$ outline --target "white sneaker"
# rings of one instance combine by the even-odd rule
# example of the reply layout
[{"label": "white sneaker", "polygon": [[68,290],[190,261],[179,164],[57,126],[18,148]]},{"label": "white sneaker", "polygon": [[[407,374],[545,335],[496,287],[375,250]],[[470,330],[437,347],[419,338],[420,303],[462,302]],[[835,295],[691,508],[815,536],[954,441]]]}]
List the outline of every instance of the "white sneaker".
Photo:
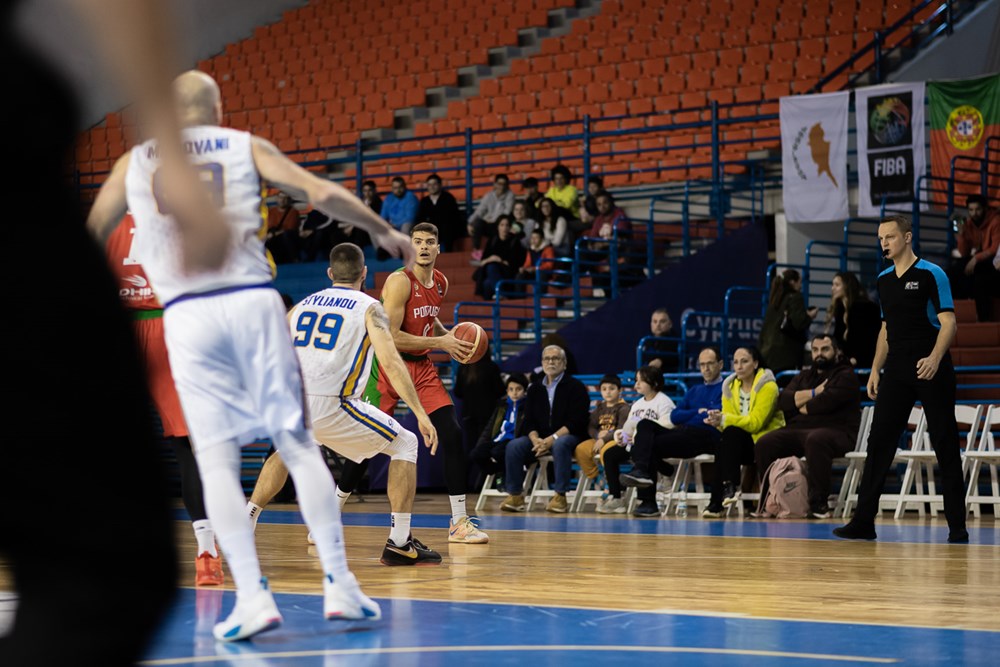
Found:
[{"label": "white sneaker", "polygon": [[327,574],[324,580],[324,614],[327,620],[379,620],[381,616],[380,606],[362,592],[356,579],[351,572],[335,581],[331,574]]},{"label": "white sneaker", "polygon": [[619,498],[609,497],[602,500],[598,505],[596,509],[596,513],[609,514],[624,514],[627,509],[626,505],[623,499]]},{"label": "white sneaker", "polygon": [[283,619],[277,607],[265,576],[261,581],[261,589],[251,597],[242,601],[238,601],[232,612],[226,620],[214,626],[213,635],[218,641],[237,641],[247,639],[259,633],[276,628],[281,624]]},{"label": "white sneaker", "polygon": [[449,528],[449,542],[457,543],[478,544],[488,543],[489,537],[486,533],[478,528],[475,523],[470,517],[466,516],[451,524]]},{"label": "white sneaker", "polygon": [[316,543],[312,533],[310,531],[307,535],[307,540],[308,544],[313,545],[317,544]]}]

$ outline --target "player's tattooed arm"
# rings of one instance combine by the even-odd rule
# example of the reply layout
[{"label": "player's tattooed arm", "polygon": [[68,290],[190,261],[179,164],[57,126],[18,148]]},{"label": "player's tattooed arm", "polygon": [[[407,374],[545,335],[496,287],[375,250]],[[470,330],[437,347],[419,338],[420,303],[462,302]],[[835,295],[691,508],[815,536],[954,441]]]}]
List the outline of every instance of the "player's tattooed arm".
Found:
[{"label": "player's tattooed arm", "polygon": [[390,327],[389,319],[380,303],[373,303],[366,312],[366,324],[368,335],[378,359],[379,367],[385,374],[392,386],[418,419],[425,442],[434,453],[436,446],[436,433],[422,404],[411,377],[395,345]]}]

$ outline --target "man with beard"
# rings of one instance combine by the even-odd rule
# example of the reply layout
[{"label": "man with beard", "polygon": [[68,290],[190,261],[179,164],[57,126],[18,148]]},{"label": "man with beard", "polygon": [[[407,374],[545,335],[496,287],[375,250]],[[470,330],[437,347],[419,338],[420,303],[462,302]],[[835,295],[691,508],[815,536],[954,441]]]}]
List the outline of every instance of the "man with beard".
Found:
[{"label": "man with beard", "polygon": [[834,339],[829,334],[815,336],[811,343],[812,366],[798,374],[780,394],[778,404],[785,415],[786,427],[764,434],[755,444],[758,475],[763,476],[771,463],[780,458],[792,456],[805,456],[811,518],[828,518],[831,514],[828,504],[831,484],[832,460],[843,456],[852,449],[860,423],[860,385],[851,365],[840,352]]}]

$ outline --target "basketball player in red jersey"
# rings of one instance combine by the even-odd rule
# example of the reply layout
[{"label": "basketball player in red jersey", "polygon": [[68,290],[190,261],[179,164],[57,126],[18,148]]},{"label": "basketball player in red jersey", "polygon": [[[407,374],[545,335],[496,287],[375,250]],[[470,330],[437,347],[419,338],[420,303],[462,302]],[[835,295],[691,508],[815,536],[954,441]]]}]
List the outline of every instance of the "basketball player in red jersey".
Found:
[{"label": "basketball player in red jersey", "polygon": [[118,284],[120,298],[131,316],[136,339],[144,362],[149,390],[162,422],[164,438],[169,440],[174,450],[181,472],[182,498],[191,520],[197,542],[196,572],[195,585],[223,585],[224,578],[221,562],[213,531],[205,510],[200,477],[191,447],[187,427],[171,373],[164,336],[162,310],[142,267],[130,254],[136,226],[128,213],[107,238],[106,245],[108,259]]},{"label": "basketball player in red jersey", "polygon": [[[467,460],[453,403],[428,355],[431,349],[442,349],[458,359],[469,358],[474,350],[473,343],[458,339],[442,325],[438,317],[441,305],[448,289],[448,279],[434,267],[440,250],[437,227],[429,223],[419,223],[409,232],[416,257],[413,267],[398,270],[389,276],[383,288],[381,298],[395,343],[406,365],[422,403],[437,431],[444,461],[444,474],[452,512],[448,541],[473,544],[488,543],[488,535],[477,527],[466,512]],[[375,358],[364,399],[390,415],[394,411],[399,398]],[[342,504],[357,486],[365,470],[365,463],[359,464],[347,461],[338,491]]]}]

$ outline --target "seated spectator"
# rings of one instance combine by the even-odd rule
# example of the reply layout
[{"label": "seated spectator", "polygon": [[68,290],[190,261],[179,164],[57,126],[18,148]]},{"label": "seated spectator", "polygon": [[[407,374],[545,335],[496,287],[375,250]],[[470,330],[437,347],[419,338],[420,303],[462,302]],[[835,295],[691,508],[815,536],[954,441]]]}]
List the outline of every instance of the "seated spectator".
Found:
[{"label": "seated spectator", "polygon": [[518,278],[524,280],[534,280],[536,271],[541,271],[543,283],[547,273],[553,269],[553,262],[547,261],[555,258],[555,254],[540,228],[535,228],[530,235],[530,244],[523,264],[518,274]]},{"label": "seated spectator", "polygon": [[772,372],[763,367],[759,350],[752,346],[736,348],[733,358],[733,373],[724,380],[722,387],[722,410],[709,410],[705,422],[721,431],[721,439],[716,455],[716,467],[710,502],[702,516],[719,518],[724,510],[740,501],[741,465],[754,464],[754,444],[765,434],[785,426],[783,414],[778,408],[779,391]]},{"label": "seated spectator", "polygon": [[570,256],[572,252],[568,227],[568,212],[549,199],[543,199],[539,205],[539,225],[546,239],[553,248],[556,254],[560,256]]},{"label": "seated spectator", "polygon": [[[599,388],[603,400],[591,411],[588,427],[589,439],[580,443],[575,450],[575,458],[583,473],[592,480],[597,478],[599,470],[594,458],[600,459],[603,466],[603,454],[607,449],[618,446],[614,439],[614,434],[625,425],[629,412],[629,406],[621,397],[621,380],[617,375],[609,374],[602,377]],[[624,513],[626,508],[620,497],[616,498],[609,496],[600,502],[596,511],[600,513]]]},{"label": "seated spectator", "polygon": [[547,511],[561,513],[569,511],[566,496],[574,482],[572,470],[575,447],[586,437],[590,403],[586,386],[566,372],[567,358],[563,348],[549,345],[542,350],[543,377],[530,385],[526,399],[524,421],[517,437],[507,445],[505,472],[505,487],[509,495],[500,506],[503,511],[521,512],[526,509],[523,492],[525,466],[536,461],[542,456],[551,455],[554,460],[555,494],[546,507]]},{"label": "seated spectator", "polygon": [[665,419],[641,421],[638,425],[631,449],[633,470],[620,476],[624,486],[649,487],[655,488],[657,467],[666,458],[691,458],[704,454],[715,454],[722,437],[717,429],[705,423],[708,412],[721,410],[722,381],[721,376],[723,364],[719,350],[714,347],[707,347],[699,353],[697,365],[705,383],[691,388]]},{"label": "seated spectator", "polygon": [[807,309],[801,292],[802,280],[798,271],[794,269],[786,269],[781,276],[773,280],[763,323],[759,338],[760,351],[767,366],[775,372],[800,368],[802,364],[803,352],[809,328],[818,311],[815,307]]},{"label": "seated spectator", "polygon": [[265,242],[266,247],[277,264],[291,263],[298,260],[298,235],[300,223],[300,214],[293,204],[293,200],[287,193],[279,192],[277,196],[277,205],[268,209],[267,235]]},{"label": "seated spectator", "polygon": [[[629,451],[640,423],[647,420],[656,421],[667,418],[675,406],[672,400],[662,392],[664,384],[662,371],[651,366],[643,366],[636,371],[635,389],[641,397],[632,405],[625,425],[613,435],[617,446],[605,450],[602,458],[610,498],[618,499],[621,504],[622,488],[620,473],[621,465],[629,460]],[[653,486],[640,490],[639,496],[640,503],[633,512],[634,516],[643,517],[656,516],[660,513],[655,499],[656,490]],[[665,474],[672,474],[673,468],[665,464],[661,468]],[[617,505],[611,500],[611,506]]]},{"label": "seated spectator", "polygon": [[416,216],[419,203],[413,192],[409,191],[403,178],[396,177],[392,179],[391,191],[382,203],[381,216],[395,228],[404,234],[408,234],[411,228],[416,222]]},{"label": "seated spectator", "polygon": [[999,295],[995,288],[997,278],[992,259],[1000,246],[1000,211],[988,207],[986,198],[978,195],[972,195],[967,198],[968,215],[957,237],[957,258],[952,264],[948,272],[954,298],[974,298],[976,305],[977,315],[980,322],[994,321],[993,300]]},{"label": "seated spectator", "polygon": [[476,294],[484,298],[493,299],[496,286],[501,280],[513,278],[524,262],[525,251],[517,239],[511,232],[511,221],[509,215],[500,216],[497,226],[497,235],[489,239],[483,254],[482,265],[474,272],[473,279],[476,284]]},{"label": "seated spectator", "polygon": [[381,214],[382,202],[381,198],[377,192],[377,187],[374,181],[368,180],[363,182],[362,187],[362,193],[361,198],[363,203],[371,209],[377,214]]},{"label": "seated spectator", "polygon": [[455,240],[465,235],[465,225],[457,201],[453,195],[442,187],[442,178],[437,174],[432,174],[426,178],[426,193],[420,200],[415,218],[421,222],[429,222],[435,225],[439,231],[439,240],[443,251],[451,251]]},{"label": "seated spectator", "polygon": [[592,175],[587,179],[587,193],[584,199],[582,207],[580,211],[581,222],[587,225],[591,225],[594,218],[598,215],[597,198],[598,193],[604,190],[603,180],[600,176]]},{"label": "seated spectator", "polygon": [[[604,190],[596,194],[596,214],[592,219],[592,225],[587,237],[610,241],[617,236],[618,263],[623,264],[626,258],[621,255],[627,249],[627,245],[632,233],[631,222],[623,210],[615,206],[613,196]],[[587,254],[592,264],[588,268],[594,276],[594,285],[604,289],[610,286],[609,270],[610,243],[591,241],[590,248],[594,252]]]},{"label": "seated spectator", "polygon": [[524,399],[528,386],[528,379],[521,373],[512,373],[506,381],[506,396],[498,400],[491,416],[483,429],[476,445],[470,453],[470,457],[485,475],[496,475],[504,472],[506,447],[514,438],[524,419]]},{"label": "seated spectator", "polygon": [[778,405],[785,415],[786,426],[762,435],[755,444],[758,480],[762,478],[770,464],[781,457],[805,456],[810,510],[809,517],[828,518],[831,514],[828,502],[831,486],[832,462],[853,449],[860,423],[860,384],[852,367],[839,351],[836,342],[831,336],[824,334],[814,338],[811,343],[812,366],[796,375],[779,396]]},{"label": "seated spectator", "polygon": [[664,372],[677,372],[679,366],[678,341],[669,339],[676,337],[670,316],[666,308],[660,307],[652,313],[650,325],[650,335],[666,339],[649,341],[644,349],[643,359],[647,364]]},{"label": "seated spectator", "polygon": [[531,233],[537,226],[537,221],[528,215],[528,207],[525,201],[521,200],[517,200],[514,205],[512,214],[513,218],[513,223],[512,232],[518,237],[525,248],[529,247]]},{"label": "seated spectator", "polygon": [[878,305],[871,301],[854,273],[850,272],[838,272],[833,278],[831,292],[832,299],[827,312],[826,331],[831,333],[839,348],[850,363],[859,368],[871,368],[879,333],[881,329],[881,313]]},{"label": "seated spectator", "polygon": [[572,175],[568,168],[559,163],[550,172],[551,183],[544,196],[553,201],[562,208],[568,211],[571,221],[579,221],[580,211],[579,193],[576,187],[571,184]]},{"label": "seated spectator", "polygon": [[539,218],[538,203],[546,197],[539,192],[539,183],[537,178],[529,177],[522,180],[522,198],[526,206],[526,216],[531,219],[537,222]]},{"label": "seated spectator", "polygon": [[495,235],[495,226],[500,216],[510,214],[513,210],[515,198],[513,193],[509,188],[509,180],[506,174],[497,174],[494,179],[493,190],[485,195],[468,220],[467,230],[473,241],[473,258],[478,260],[482,256],[479,251],[483,237],[489,237]]}]

